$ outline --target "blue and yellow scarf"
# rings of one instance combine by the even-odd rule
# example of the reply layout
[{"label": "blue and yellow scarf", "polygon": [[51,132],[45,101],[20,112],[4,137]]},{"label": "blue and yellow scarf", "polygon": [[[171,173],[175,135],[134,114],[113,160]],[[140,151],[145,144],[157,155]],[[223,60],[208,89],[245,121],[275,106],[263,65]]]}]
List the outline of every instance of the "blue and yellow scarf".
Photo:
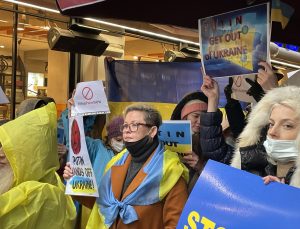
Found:
[{"label": "blue and yellow scarf", "polygon": [[111,167],[123,165],[129,155],[129,151],[125,150],[112,159],[108,164],[104,175],[101,182],[99,190],[101,191],[94,207],[88,223],[87,228],[109,228],[114,222],[119,215],[124,224],[128,224],[138,220],[138,217],[133,206],[138,205],[150,205],[161,201],[175,185],[181,176],[187,181],[188,179],[188,169],[181,163],[177,154],[168,150],[165,150],[161,142],[153,154],[149,162],[142,168],[147,175],[146,176],[138,188],[133,192],[120,201],[115,198],[112,191],[111,180]]}]

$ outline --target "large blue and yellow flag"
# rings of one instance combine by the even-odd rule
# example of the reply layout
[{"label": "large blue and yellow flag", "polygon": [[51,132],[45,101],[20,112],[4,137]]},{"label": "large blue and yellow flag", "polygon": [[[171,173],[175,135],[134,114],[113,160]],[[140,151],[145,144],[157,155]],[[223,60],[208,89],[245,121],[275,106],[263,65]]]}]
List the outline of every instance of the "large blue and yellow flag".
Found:
[{"label": "large blue and yellow flag", "polygon": [[283,30],[286,27],[289,21],[295,10],[294,9],[294,8],[287,4],[282,1],[278,0],[272,0],[272,1],[271,20],[274,21],[280,22]]},{"label": "large blue and yellow flag", "polygon": [[[107,95],[112,116],[120,114],[126,106],[136,102],[143,102],[152,105],[160,111],[164,120],[170,119],[172,111],[184,95],[193,91],[200,90],[202,83],[201,65],[200,62],[139,62],[119,60],[106,61]],[[228,79],[219,80],[221,96],[220,94],[220,106],[224,105],[226,101],[223,91],[224,86],[228,83]]]}]

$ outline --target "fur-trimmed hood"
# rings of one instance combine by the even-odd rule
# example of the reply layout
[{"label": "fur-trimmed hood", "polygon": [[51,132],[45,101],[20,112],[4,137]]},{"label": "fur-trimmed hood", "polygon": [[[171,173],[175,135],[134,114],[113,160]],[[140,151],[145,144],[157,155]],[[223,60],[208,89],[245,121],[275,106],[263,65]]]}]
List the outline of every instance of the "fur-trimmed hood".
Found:
[{"label": "fur-trimmed hood", "polygon": [[[260,101],[254,108],[250,114],[248,118],[248,122],[243,131],[240,135],[234,154],[231,165],[232,166],[241,169],[241,158],[239,148],[254,145],[258,143],[260,139],[260,135],[263,128],[268,125],[270,115],[272,108],[275,104],[281,104],[286,105],[294,109],[300,117],[300,88],[295,86],[284,86],[286,87],[281,87],[270,90]],[[300,187],[300,157],[298,157],[297,162],[297,169],[294,174],[291,181],[291,185],[295,186]],[[300,134],[298,134],[297,140],[299,148],[300,146]],[[299,151],[300,152],[300,147]]]}]

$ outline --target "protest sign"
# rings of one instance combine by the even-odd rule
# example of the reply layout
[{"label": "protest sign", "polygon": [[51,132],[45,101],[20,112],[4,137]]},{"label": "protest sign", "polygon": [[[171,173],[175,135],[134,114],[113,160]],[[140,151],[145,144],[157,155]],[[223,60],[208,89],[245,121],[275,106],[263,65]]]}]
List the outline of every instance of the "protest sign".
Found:
[{"label": "protest sign", "polygon": [[82,82],[77,84],[76,89],[74,96],[74,105],[72,105],[71,110],[71,116],[81,116],[97,114],[105,114],[110,113],[110,112],[107,100],[102,81],[91,81],[87,82]]},{"label": "protest sign", "polygon": [[176,229],[205,228],[216,229],[223,229],[240,228],[247,229],[262,228],[266,229],[281,228],[298,228],[300,220],[300,189],[276,182],[273,182],[267,185],[263,183],[262,177],[246,172],[215,161],[209,160],[206,165],[192,191],[184,208]]},{"label": "protest sign", "polygon": [[165,146],[165,148],[175,152],[183,153],[185,152],[192,151],[192,143],[191,126],[191,122],[187,120],[170,120],[168,121],[163,121],[163,122],[159,129],[158,134],[159,139],[162,141]]},{"label": "protest sign", "polygon": [[231,97],[234,99],[241,101],[252,103],[254,103],[256,102],[254,98],[248,94],[247,95],[247,91],[251,88],[251,86],[245,79],[247,78],[253,81],[254,83],[255,79],[255,75],[254,74],[252,75],[247,75],[247,77],[237,76],[233,77],[232,93]]},{"label": "protest sign", "polygon": [[300,70],[294,70],[296,71],[289,72],[288,71],[287,76],[289,80],[290,78],[297,75],[298,76],[299,76]]},{"label": "protest sign", "polygon": [[270,40],[269,29],[269,3],[262,4],[230,12],[210,17],[199,20],[199,31],[202,66],[203,68],[204,74],[214,77],[235,76],[257,73],[259,68],[258,62],[265,61],[269,62],[269,44]]},{"label": "protest sign", "polygon": [[294,71],[288,72],[287,75],[287,79],[288,77],[287,81],[284,81],[284,85],[291,85],[298,86],[299,88],[300,84],[300,70],[296,70]]},{"label": "protest sign", "polygon": [[67,181],[66,187],[66,191],[65,193],[70,195],[93,196],[98,197],[98,190],[94,173],[88,153],[86,144],[84,131],[83,124],[83,116],[77,116],[69,119],[69,139],[71,140],[69,150],[71,167],[73,172],[74,176]]}]

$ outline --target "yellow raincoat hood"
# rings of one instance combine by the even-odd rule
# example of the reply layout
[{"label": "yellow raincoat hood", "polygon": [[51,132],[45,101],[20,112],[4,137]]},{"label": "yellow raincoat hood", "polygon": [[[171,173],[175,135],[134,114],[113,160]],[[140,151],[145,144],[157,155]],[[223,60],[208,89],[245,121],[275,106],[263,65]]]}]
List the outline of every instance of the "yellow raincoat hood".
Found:
[{"label": "yellow raincoat hood", "polygon": [[73,223],[76,216],[76,211],[72,199],[64,194],[64,186],[55,171],[59,168],[57,148],[56,109],[54,102],[48,105],[30,112],[12,121],[0,126],[0,140],[4,152],[13,170],[14,176],[14,180],[13,187],[7,192],[0,196],[0,228],[10,229],[14,228],[31,229],[48,229],[53,228],[64,229],[73,228]]},{"label": "yellow raincoat hood", "polygon": [[0,143],[2,144],[3,150],[14,172],[14,186],[18,185],[23,182],[32,180],[39,181],[56,185],[55,171],[59,168],[58,153],[57,154],[56,119],[56,109],[54,103],[52,103],[42,108],[32,111],[20,117],[1,126],[0,127]]}]

